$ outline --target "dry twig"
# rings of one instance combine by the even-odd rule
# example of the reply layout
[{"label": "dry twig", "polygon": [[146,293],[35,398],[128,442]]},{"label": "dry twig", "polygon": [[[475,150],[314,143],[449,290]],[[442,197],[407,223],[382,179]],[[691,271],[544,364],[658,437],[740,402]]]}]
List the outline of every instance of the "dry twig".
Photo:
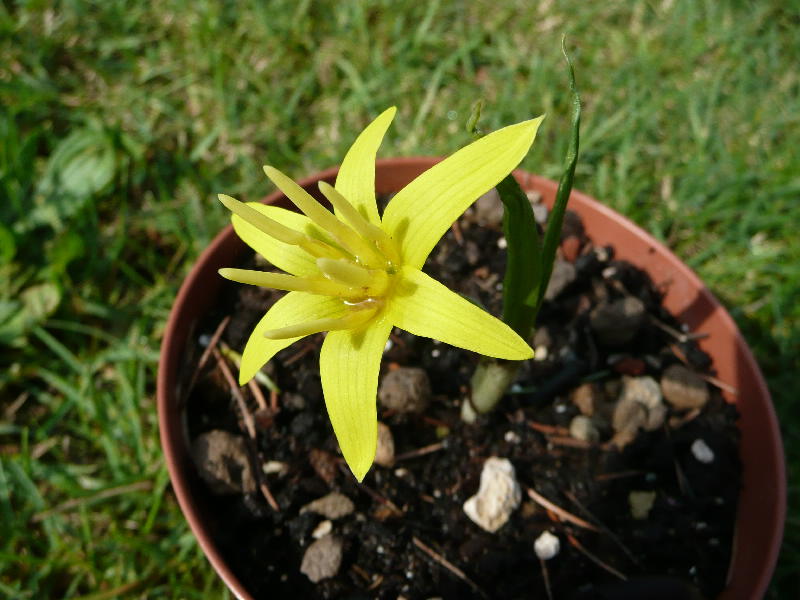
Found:
[{"label": "dry twig", "polygon": [[623,543],[620,538],[613,533],[605,524],[586,508],[572,492],[568,491],[564,491],[565,496],[571,501],[586,515],[593,520],[595,524],[599,527],[601,531],[611,539],[629,558],[634,564],[638,565],[640,564],[634,555]]},{"label": "dry twig", "polygon": [[396,455],[395,460],[396,462],[419,457],[441,450],[444,446],[443,442],[438,442],[413,450]]},{"label": "dry twig", "polygon": [[460,569],[446,559],[416,537],[411,537],[414,545],[436,562],[447,569],[457,577],[466,583],[475,591],[485,598],[488,597],[478,585],[474,582]]},{"label": "dry twig", "polygon": [[619,571],[604,562],[598,557],[589,551],[571,534],[567,533],[566,536],[570,544],[593,562],[605,570],[624,581],[627,581],[627,577]]},{"label": "dry twig", "polygon": [[530,498],[540,505],[556,514],[561,520],[570,522],[580,527],[594,531],[598,531],[598,528],[586,521],[561,508],[541,495],[531,488],[525,488]]},{"label": "dry twig", "polygon": [[527,421],[527,425],[532,429],[546,435],[551,435],[568,436],[569,432],[568,428],[541,423],[534,421]]},{"label": "dry twig", "polygon": [[192,391],[201,371],[202,371],[213,351],[215,350],[220,339],[230,321],[231,316],[226,316],[219,324],[212,335],[208,344],[201,356],[193,373],[187,390],[187,394]]},{"label": "dry twig", "polygon": [[[253,452],[255,456],[259,456],[255,447],[256,439],[256,432],[254,419],[248,408],[245,400],[227,362],[218,349],[214,347],[212,352],[223,375],[230,388],[239,408],[245,428],[253,446]],[[259,488],[266,501],[276,512],[280,512],[280,507],[271,492],[265,480],[257,460],[253,460],[253,467],[256,476],[259,482]]]}]

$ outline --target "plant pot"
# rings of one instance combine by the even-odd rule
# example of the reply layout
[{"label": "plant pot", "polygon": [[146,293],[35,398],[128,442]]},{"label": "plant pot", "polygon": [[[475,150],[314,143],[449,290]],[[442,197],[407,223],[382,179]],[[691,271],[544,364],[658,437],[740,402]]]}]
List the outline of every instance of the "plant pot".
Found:
[{"label": "plant pot", "polygon": [[[617,256],[646,271],[658,287],[665,290],[664,307],[693,330],[709,334],[699,345],[712,357],[718,379],[738,390],[738,394],[724,393],[726,400],[735,403],[740,414],[742,475],[743,485],[739,501],[733,550],[727,586],[719,598],[726,600],[761,598],[766,591],[780,548],[786,505],[785,465],[779,429],[766,385],[755,361],[731,317],[688,267],[639,227],[584,194],[573,192],[568,206],[582,217],[587,234],[598,245],[614,245]],[[229,225],[218,235],[202,255],[182,285],[170,315],[162,345],[157,389],[161,439],[173,486],[180,505],[205,554],[228,587],[240,598],[251,597],[225,560],[210,535],[209,521],[213,518],[206,503],[207,492],[196,473],[189,454],[180,375],[195,328],[201,317],[212,307],[223,282],[216,270],[233,265],[248,251]],[[376,184],[378,195],[396,191],[439,160],[434,158],[409,158],[377,161]],[[555,182],[523,172],[515,173],[524,189],[540,191],[546,204],[551,207],[557,187]],[[334,182],[338,170],[330,168],[299,183],[314,195],[318,181]],[[264,200],[286,206],[284,196],[278,191]]]}]

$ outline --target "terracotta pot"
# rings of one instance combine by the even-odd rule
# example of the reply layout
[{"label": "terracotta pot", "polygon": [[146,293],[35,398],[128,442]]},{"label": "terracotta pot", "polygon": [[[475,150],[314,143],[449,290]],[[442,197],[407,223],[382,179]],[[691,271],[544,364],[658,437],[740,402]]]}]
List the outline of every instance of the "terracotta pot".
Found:
[{"label": "terracotta pot", "polygon": [[[751,353],[731,317],[691,270],[666,248],[634,224],[581,192],[572,192],[569,207],[581,215],[587,234],[599,245],[612,244],[618,258],[625,259],[648,272],[656,285],[667,290],[664,302],[667,309],[693,330],[711,334],[699,344],[712,358],[720,380],[738,390],[738,395],[726,394],[726,399],[737,404],[740,415],[743,486],[739,503],[733,552],[727,587],[720,596],[721,600],[760,599],[767,589],[780,547],[786,508],[786,486],[784,456],[777,420],[765,382]],[[175,492],[182,510],[208,559],[230,589],[240,598],[251,597],[223,558],[210,534],[208,514],[203,499],[206,494],[190,460],[181,401],[180,376],[187,345],[193,343],[195,325],[214,303],[222,281],[216,269],[236,264],[248,249],[228,225],[202,255],[182,285],[170,315],[161,349],[157,390],[161,440]],[[396,191],[439,160],[434,158],[407,158],[377,161],[376,192],[383,194]],[[555,182],[523,172],[516,173],[524,189],[539,191],[548,205],[552,204],[556,189]],[[317,195],[317,181],[324,180],[333,183],[338,170],[330,169],[299,182],[312,194]],[[264,200],[281,205],[287,202],[277,191]]]}]

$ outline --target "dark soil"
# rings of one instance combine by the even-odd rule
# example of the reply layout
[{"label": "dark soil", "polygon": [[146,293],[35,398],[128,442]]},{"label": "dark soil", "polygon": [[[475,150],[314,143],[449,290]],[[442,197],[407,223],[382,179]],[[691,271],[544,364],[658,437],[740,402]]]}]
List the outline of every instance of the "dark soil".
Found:
[{"label": "dark soil", "polygon": [[[609,441],[614,432],[600,421],[600,443],[582,442],[569,437],[569,421],[580,412],[571,398],[572,388],[590,381],[601,403],[612,406],[623,374],[652,376],[658,382],[665,367],[684,362],[700,373],[714,373],[708,357],[692,342],[683,343],[648,318],[626,346],[607,348],[594,334],[588,317],[598,302],[635,295],[658,322],[681,332],[681,325],[662,308],[659,293],[644,272],[613,258],[613,248],[595,249],[571,215],[564,236],[577,238],[576,279],[542,309],[534,345],[547,347],[547,359],[526,362],[516,384],[499,409],[470,427],[461,423],[459,408],[478,358],[471,353],[395,329],[381,369],[416,365],[428,371],[434,399],[423,416],[396,415],[379,409],[379,419],[391,428],[398,455],[441,442],[440,450],[398,461],[393,468],[374,467],[359,486],[340,457],[326,413],[317,368],[322,335],[312,336],[282,351],[267,369],[280,388],[278,415],[259,419],[256,465],[275,460],[289,465],[286,474],[261,475],[281,508],[274,512],[259,493],[216,496],[208,492],[217,531],[216,542],[235,573],[255,598],[545,598],[544,567],[554,598],[714,598],[723,588],[728,568],[740,478],[736,410],[710,385],[710,400],[699,414],[681,414],[670,408],[666,424],[654,431],[641,431],[621,450]],[[498,246],[501,230],[475,226],[467,215],[460,223],[460,233],[448,232],[425,266],[425,272],[498,314],[505,253]],[[463,513],[462,503],[477,491],[483,461],[493,455],[511,460],[523,491],[523,503],[495,535],[483,531]],[[355,512],[333,522],[333,533],[344,542],[343,560],[337,576],[314,585],[298,570],[314,529],[325,518],[299,509],[336,489],[354,502]],[[187,400],[190,438],[215,428],[246,436],[231,392],[211,360]],[[228,283],[218,308],[200,329],[210,335],[227,313],[234,316],[221,339],[240,352],[252,327],[279,294]],[[528,498],[529,487],[565,510],[596,525],[595,532],[564,521]],[[545,529],[560,537],[561,553],[542,565],[533,552],[533,542]],[[632,519],[629,498],[631,491],[655,491],[655,503],[645,520]],[[700,463],[690,449],[701,438],[715,453],[712,464]],[[255,400],[242,388],[251,411],[256,412]],[[447,567],[422,545],[457,569]]]}]

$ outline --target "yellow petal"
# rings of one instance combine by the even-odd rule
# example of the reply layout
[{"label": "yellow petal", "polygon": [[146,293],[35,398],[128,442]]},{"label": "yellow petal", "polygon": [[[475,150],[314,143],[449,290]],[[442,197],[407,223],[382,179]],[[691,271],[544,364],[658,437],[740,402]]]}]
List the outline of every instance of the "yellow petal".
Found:
[{"label": "yellow petal", "polygon": [[310,320],[342,317],[346,315],[348,310],[341,300],[302,292],[289,292],[274,304],[256,326],[250,336],[243,352],[239,375],[239,382],[242,386],[255,376],[259,369],[277,353],[304,336],[283,339],[269,339],[263,336],[265,331],[286,327]]},{"label": "yellow petal", "polygon": [[340,167],[335,185],[335,189],[341,193],[358,211],[365,218],[374,225],[380,225],[375,194],[375,161],[378,148],[396,112],[396,107],[391,107],[378,116],[375,120],[362,131],[348,151]]},{"label": "yellow petal", "polygon": [[[271,263],[282,270],[297,276],[318,276],[319,272],[316,266],[315,257],[299,247],[279,241],[263,232],[237,215],[233,215],[232,222],[237,235],[254,250]],[[260,203],[251,202],[246,204],[262,214],[297,232],[305,232],[312,224],[308,217],[279,207],[264,205]]]},{"label": "yellow petal", "polygon": [[392,325],[386,318],[379,318],[360,330],[334,331],[328,333],[322,347],[320,358],[320,372],[323,390],[329,417],[345,460],[358,481],[362,481],[375,457],[377,438],[376,394],[381,357]]},{"label": "yellow petal", "polygon": [[386,317],[396,326],[413,334],[435,339],[491,357],[512,360],[530,359],[534,353],[521,337],[504,323],[417,269],[405,266],[400,273],[401,279],[385,312]]},{"label": "yellow petal", "polygon": [[516,167],[529,150],[543,117],[534,119],[500,129],[461,149],[416,178],[393,197],[386,209],[383,218],[383,229],[396,241],[405,265],[420,268],[439,239],[471,203],[498,183]]}]

